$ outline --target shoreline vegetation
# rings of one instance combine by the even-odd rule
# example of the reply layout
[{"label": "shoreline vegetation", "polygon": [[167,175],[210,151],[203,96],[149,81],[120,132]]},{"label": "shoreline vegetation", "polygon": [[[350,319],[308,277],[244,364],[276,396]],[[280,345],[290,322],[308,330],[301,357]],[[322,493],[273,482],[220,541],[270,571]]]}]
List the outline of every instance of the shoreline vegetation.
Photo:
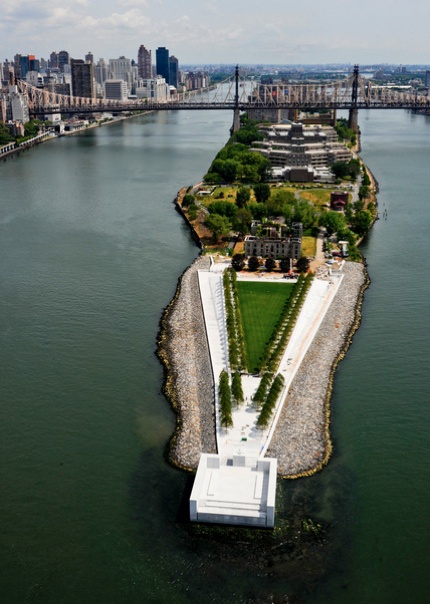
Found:
[{"label": "shoreline vegetation", "polygon": [[[333,449],[330,433],[331,401],[334,378],[338,364],[344,358],[361,321],[361,311],[364,293],[370,282],[364,258],[361,262],[345,262],[343,269],[344,279],[312,343],[290,388],[266,455],[278,458],[278,476],[293,479],[314,475],[329,462]],[[193,238],[202,251],[195,261],[187,268],[179,279],[174,297],[162,315],[157,343],[157,354],[164,367],[164,380],[163,391],[177,416],[176,427],[167,447],[167,459],[176,467],[191,472],[196,472],[201,453],[216,453],[214,393],[214,380],[196,271],[210,268],[210,260],[203,252],[202,234],[182,208],[182,201],[190,187],[182,187],[174,201],[177,210],[188,224]],[[370,170],[365,166],[370,182],[370,198],[376,204],[377,182]]]}]

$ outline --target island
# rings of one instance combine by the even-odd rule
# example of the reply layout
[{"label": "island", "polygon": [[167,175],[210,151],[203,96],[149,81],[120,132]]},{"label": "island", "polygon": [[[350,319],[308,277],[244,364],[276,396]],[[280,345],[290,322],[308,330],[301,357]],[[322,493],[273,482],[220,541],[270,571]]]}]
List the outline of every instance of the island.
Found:
[{"label": "island", "polygon": [[[205,496],[200,495],[190,503],[191,520],[272,527],[274,523],[275,489],[274,473],[289,479],[305,477],[321,470],[328,461],[332,452],[330,432],[330,402],[335,371],[360,323],[363,294],[370,281],[357,246],[377,216],[375,195],[377,184],[366,167],[345,142],[341,144],[329,133],[339,160],[332,162],[333,179],[321,168],[318,181],[303,181],[304,171],[289,172],[287,181],[272,176],[286,171],[271,169],[272,182],[265,183],[269,159],[274,139],[292,137],[307,142],[303,126],[294,124],[288,128],[263,127],[246,122],[241,135],[253,148],[247,148],[242,142],[229,143],[235,154],[259,154],[253,179],[262,178],[258,184],[248,186],[236,181],[239,174],[222,174],[218,183],[214,170],[226,170],[230,149],[217,155],[204,182],[181,190],[175,202],[204,251],[180,278],[174,298],[163,313],[158,340],[158,354],[165,368],[164,392],[176,412],[177,425],[169,445],[169,459],[177,467],[197,473],[194,489],[203,489]],[[275,331],[272,339],[279,343],[280,353],[269,363],[270,354],[258,367],[232,360],[236,355],[229,345],[226,310],[230,287],[249,280],[286,288],[305,281],[304,274],[309,276],[306,295],[301,294],[300,310],[284,341]],[[222,412],[222,371],[233,384],[235,374],[240,376],[243,395],[238,395],[229,421]],[[278,379],[277,399],[266,418],[260,420],[265,403],[257,399],[258,387],[269,375],[265,398]],[[312,131],[315,154],[315,139],[328,133],[326,127]],[[304,219],[304,223],[285,221],[288,216]],[[232,286],[224,281],[227,273],[232,273]],[[239,493],[233,492],[240,482]]]}]

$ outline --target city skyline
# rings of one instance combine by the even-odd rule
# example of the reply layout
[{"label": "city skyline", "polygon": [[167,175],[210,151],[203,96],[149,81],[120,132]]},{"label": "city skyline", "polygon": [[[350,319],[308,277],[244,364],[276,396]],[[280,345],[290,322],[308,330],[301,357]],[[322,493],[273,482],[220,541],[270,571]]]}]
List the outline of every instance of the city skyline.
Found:
[{"label": "city skyline", "polygon": [[331,0],[329,6],[310,0],[303,6],[272,0],[269,9],[255,2],[240,0],[234,3],[220,0],[215,4],[193,0],[184,0],[179,4],[168,4],[162,0],[155,2],[148,0],[78,0],[71,6],[60,6],[52,0],[47,0],[42,4],[29,0],[23,8],[10,0],[3,0],[0,27],[0,57],[11,59],[16,53],[29,54],[47,58],[52,50],[68,50],[73,58],[82,58],[90,49],[96,60],[101,57],[108,59],[122,55],[134,58],[141,43],[154,53],[158,46],[171,47],[183,63],[252,63],[265,64],[376,63],[428,64],[430,60],[426,27],[430,10],[423,0],[413,0],[408,4],[384,1],[374,4],[369,0],[364,0],[358,5],[350,0]]}]

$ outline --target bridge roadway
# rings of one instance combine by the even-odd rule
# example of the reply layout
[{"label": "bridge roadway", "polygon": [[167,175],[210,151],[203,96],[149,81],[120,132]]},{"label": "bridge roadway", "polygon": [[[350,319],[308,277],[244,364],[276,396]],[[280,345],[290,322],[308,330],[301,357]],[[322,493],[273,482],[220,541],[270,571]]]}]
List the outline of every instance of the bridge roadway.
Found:
[{"label": "bridge roadway", "polygon": [[152,103],[131,102],[121,103],[103,103],[75,105],[66,104],[60,105],[33,105],[30,109],[31,115],[47,115],[58,113],[78,114],[111,113],[121,113],[139,111],[176,111],[180,110],[195,111],[222,110],[233,111],[238,110],[244,112],[261,109],[314,111],[323,110],[357,110],[370,109],[374,110],[401,109],[417,110],[422,109],[430,110],[430,99],[425,104],[420,96],[420,100],[408,99],[390,103],[359,101],[354,105],[351,101],[344,101],[319,103],[303,101],[294,101],[273,103],[253,102],[240,102],[236,105],[234,101],[217,102],[175,101]]},{"label": "bridge roadway", "polygon": [[30,114],[34,115],[58,113],[92,113],[111,112],[199,110],[223,110],[234,111],[236,119],[240,112],[260,109],[317,111],[322,110],[348,110],[356,113],[361,109],[418,109],[430,111],[430,97],[427,91],[405,90],[375,85],[360,75],[357,64],[352,74],[343,80],[315,83],[292,82],[272,84],[263,84],[257,80],[247,80],[239,77],[239,66],[236,67],[235,76],[207,89],[177,93],[169,101],[157,102],[147,99],[119,101],[69,96],[34,87],[23,80],[18,80],[18,90],[27,96]]}]

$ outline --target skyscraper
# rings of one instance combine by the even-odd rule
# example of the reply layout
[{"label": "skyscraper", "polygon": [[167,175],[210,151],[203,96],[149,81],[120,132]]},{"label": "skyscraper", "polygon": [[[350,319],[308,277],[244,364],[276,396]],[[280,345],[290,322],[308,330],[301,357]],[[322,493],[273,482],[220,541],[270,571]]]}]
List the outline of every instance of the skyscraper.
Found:
[{"label": "skyscraper", "polygon": [[178,60],[173,54],[169,59],[169,84],[174,87],[177,88],[178,84]]},{"label": "skyscraper", "polygon": [[64,66],[69,64],[69,54],[67,51],[63,50],[58,53],[58,66],[63,73],[64,71]]},{"label": "skyscraper", "polygon": [[138,52],[138,77],[144,79],[148,79],[152,78],[152,64],[151,51],[146,49],[144,45],[140,45]]},{"label": "skyscraper", "polygon": [[54,51],[50,53],[49,66],[52,69],[56,69],[58,66],[58,54]]},{"label": "skyscraper", "polygon": [[169,50],[164,47],[159,47],[156,51],[156,75],[160,75],[165,79],[166,83],[170,83],[169,76]]},{"label": "skyscraper", "polygon": [[103,85],[108,76],[108,65],[106,61],[102,58],[100,58],[95,67],[95,74],[96,80],[100,86],[104,86]]},{"label": "skyscraper", "polygon": [[117,59],[110,59],[109,62],[108,79],[119,79],[124,80],[127,84],[129,91],[131,91],[133,83],[133,77],[131,61],[127,57],[121,56]]},{"label": "skyscraper", "polygon": [[27,56],[20,56],[19,60],[20,66],[20,77],[25,80],[26,75],[29,70],[29,57]]},{"label": "skyscraper", "polygon": [[91,63],[86,63],[80,59],[71,59],[72,92],[74,96],[91,98],[95,98],[94,85],[94,65]]}]

